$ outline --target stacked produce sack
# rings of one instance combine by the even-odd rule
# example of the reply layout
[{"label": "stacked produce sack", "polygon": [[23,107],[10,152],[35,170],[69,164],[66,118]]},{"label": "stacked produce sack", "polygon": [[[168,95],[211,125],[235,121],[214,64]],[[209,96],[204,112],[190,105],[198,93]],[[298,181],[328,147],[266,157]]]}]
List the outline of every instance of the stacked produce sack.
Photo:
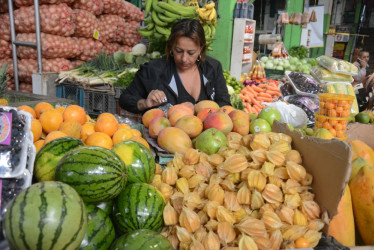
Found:
[{"label": "stacked produce sack", "polygon": [[[141,36],[136,32],[140,27],[139,23],[144,17],[143,13],[135,6],[125,1],[119,0],[97,0],[93,1],[71,0],[44,0],[39,3],[43,66],[43,72],[58,72],[70,69],[74,66],[91,59],[101,51],[112,53],[117,51],[130,52],[132,47],[140,42]],[[15,3],[14,18],[18,41],[36,42],[34,11],[33,1],[27,0],[17,0]],[[37,72],[36,47],[17,46],[17,52],[19,68],[20,91],[32,92],[31,79],[32,73]],[[0,18],[0,66],[7,62],[12,62],[11,54],[9,14],[7,14],[8,8],[4,8],[3,0],[1,0]],[[14,82],[12,78],[7,84],[7,89],[14,89]],[[13,78],[12,65],[9,65],[7,72]]]}]

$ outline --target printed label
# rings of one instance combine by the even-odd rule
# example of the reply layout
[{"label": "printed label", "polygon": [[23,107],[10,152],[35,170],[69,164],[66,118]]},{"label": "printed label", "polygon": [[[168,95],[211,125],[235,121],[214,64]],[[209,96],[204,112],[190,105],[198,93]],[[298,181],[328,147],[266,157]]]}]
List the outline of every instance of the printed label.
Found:
[{"label": "printed label", "polygon": [[256,132],[260,132],[261,130],[259,126],[255,126],[254,129]]},{"label": "printed label", "polygon": [[299,98],[298,101],[308,108],[310,110],[313,112],[316,112],[319,108],[319,106],[318,105],[314,103],[314,101],[306,97],[301,97],[303,98]]},{"label": "printed label", "polygon": [[95,29],[93,34],[93,38],[97,40],[99,39],[99,31],[96,29]]},{"label": "printed label", "polygon": [[10,145],[11,139],[12,118],[12,113],[5,112],[1,112],[0,115],[0,144],[5,145]]}]

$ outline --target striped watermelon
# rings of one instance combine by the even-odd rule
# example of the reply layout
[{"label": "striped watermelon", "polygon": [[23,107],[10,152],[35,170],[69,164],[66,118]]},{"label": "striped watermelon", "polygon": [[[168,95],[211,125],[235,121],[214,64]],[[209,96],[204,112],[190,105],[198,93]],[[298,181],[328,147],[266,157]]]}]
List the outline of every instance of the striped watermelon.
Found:
[{"label": "striped watermelon", "polygon": [[173,249],[168,239],[160,234],[154,231],[146,229],[140,229],[127,234],[123,235],[116,240],[111,247],[110,250],[124,250],[122,249],[131,250],[151,250],[155,249],[162,250],[171,250]]},{"label": "striped watermelon", "polygon": [[85,202],[99,202],[111,199],[117,196],[122,190],[126,184],[127,176],[127,172],[124,164],[120,158],[112,151],[101,147],[91,146],[89,147],[80,147],[72,150],[61,159],[57,166],[56,171],[55,179],[68,184],[74,188]]},{"label": "striped watermelon", "polygon": [[11,249],[51,249],[55,250],[64,249],[69,249],[73,250],[78,248],[85,234],[87,225],[87,216],[85,207],[83,202],[76,191],[66,184],[52,181],[53,182],[45,182],[37,183],[24,190],[10,203],[4,216],[4,225],[6,237]]},{"label": "striped watermelon", "polygon": [[86,233],[80,245],[79,249],[90,250],[108,250],[115,238],[115,232],[114,227],[111,220],[107,214],[101,209],[92,204],[90,205],[86,205],[87,218],[88,218],[87,224],[87,228]]},{"label": "striped watermelon", "polygon": [[62,137],[64,138],[59,138],[52,141],[43,146],[40,150],[36,156],[34,164],[34,172],[36,177],[38,181],[50,181],[54,180],[56,167],[61,158],[71,150],[77,147],[84,145],[81,140],[71,137]]},{"label": "striped watermelon", "polygon": [[116,199],[114,203],[114,210],[113,214],[115,223],[122,232],[131,232],[138,229],[148,229],[156,231],[161,231],[163,224],[163,210],[165,206],[165,201],[161,193],[154,187],[146,183],[135,183],[131,184],[128,184]]},{"label": "striped watermelon", "polygon": [[124,162],[126,166],[128,173],[128,183],[136,183],[140,182],[147,183],[151,183],[153,179],[156,170],[155,161],[151,151],[141,144],[137,142],[129,140],[131,141],[125,141],[118,144],[113,147],[112,150],[119,155]]}]

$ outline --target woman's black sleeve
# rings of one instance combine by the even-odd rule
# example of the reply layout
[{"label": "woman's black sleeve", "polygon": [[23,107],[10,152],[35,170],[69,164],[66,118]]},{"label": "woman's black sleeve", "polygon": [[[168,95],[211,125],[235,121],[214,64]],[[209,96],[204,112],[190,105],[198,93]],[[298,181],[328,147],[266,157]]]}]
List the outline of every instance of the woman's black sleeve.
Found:
[{"label": "woman's black sleeve", "polygon": [[141,111],[137,109],[137,104],[140,99],[146,99],[149,93],[149,89],[153,87],[152,86],[156,79],[156,77],[150,68],[148,64],[141,65],[139,70],[135,75],[133,82],[123,91],[120,97],[119,102],[120,107],[130,112],[135,113],[141,113]]},{"label": "woman's black sleeve", "polygon": [[214,96],[215,102],[217,102],[218,103],[221,108],[221,106],[230,105],[231,107],[230,96],[226,85],[226,81],[223,74],[222,67],[221,63],[218,63],[216,68],[215,71],[215,78],[217,78],[213,81],[215,88],[215,98]]}]

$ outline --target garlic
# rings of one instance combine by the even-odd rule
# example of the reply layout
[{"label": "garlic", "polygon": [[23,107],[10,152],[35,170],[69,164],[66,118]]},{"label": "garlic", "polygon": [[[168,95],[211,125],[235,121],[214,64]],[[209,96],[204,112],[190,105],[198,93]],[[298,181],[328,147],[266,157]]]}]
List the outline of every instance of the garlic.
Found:
[{"label": "garlic", "polygon": [[248,184],[249,188],[255,188],[259,191],[262,191],[264,188],[266,184],[266,177],[258,170],[253,170],[255,171],[251,171],[248,175]]},{"label": "garlic", "polygon": [[236,225],[237,229],[239,229],[239,231],[244,233],[252,237],[268,237],[264,222],[261,220],[250,217],[246,217],[248,218],[243,219],[240,223]]},{"label": "garlic", "polygon": [[283,202],[283,194],[280,188],[273,184],[266,184],[264,189],[262,193],[262,196],[267,202],[272,203],[279,203]]},{"label": "garlic", "polygon": [[307,224],[308,224],[306,215],[298,209],[295,209],[294,211],[293,224],[296,225],[307,226]]},{"label": "garlic", "polygon": [[263,132],[259,132],[255,134],[250,143],[250,148],[251,146],[252,150],[256,150],[260,149],[267,150],[269,149],[271,142],[270,144],[270,139],[269,139],[267,134]]},{"label": "garlic", "polygon": [[168,200],[173,193],[173,187],[172,187],[169,185],[165,183],[161,183],[158,187],[159,190],[163,196],[165,200]]},{"label": "garlic", "polygon": [[188,182],[189,188],[193,189],[199,186],[199,184],[204,183],[205,179],[206,178],[198,174],[196,174],[192,176],[188,179]]},{"label": "garlic", "polygon": [[201,162],[195,165],[195,170],[196,174],[199,174],[208,179],[210,178],[210,177],[213,173],[213,169],[209,162]]},{"label": "garlic", "polygon": [[208,158],[208,162],[212,165],[216,167],[222,163],[224,162],[224,157],[220,156],[222,155],[216,154],[211,154],[213,155],[209,155]]},{"label": "garlic", "polygon": [[241,209],[241,207],[238,202],[236,192],[225,192],[224,197],[224,207],[228,209],[229,211],[233,211],[233,212],[237,211]]},{"label": "garlic", "polygon": [[248,162],[245,156],[240,154],[233,154],[233,155],[229,157],[225,160],[223,164],[223,168],[224,170],[229,172],[230,173],[238,173],[244,170],[248,167]]},{"label": "garlic", "polygon": [[205,250],[204,246],[203,245],[200,241],[196,240],[195,237],[192,237],[192,242],[189,249],[192,250]]},{"label": "garlic", "polygon": [[273,230],[270,234],[270,238],[271,248],[273,250],[277,250],[281,248],[281,245],[283,241],[282,234],[280,230],[279,229],[274,231]]},{"label": "garlic", "polygon": [[258,250],[257,244],[255,242],[251,237],[243,233],[242,232],[242,236],[240,240],[239,241],[239,250]]},{"label": "garlic", "polygon": [[187,243],[189,244],[192,240],[192,236],[190,232],[188,232],[188,230],[186,228],[182,227],[176,226],[176,234],[178,238],[178,239],[182,244],[182,242]]},{"label": "garlic", "polygon": [[287,172],[291,179],[293,179],[297,181],[302,181],[306,176],[306,171],[304,167],[296,163],[291,161],[287,161],[286,164],[286,166]]},{"label": "garlic", "polygon": [[264,201],[262,196],[260,192],[259,192],[255,189],[254,189],[251,196],[251,209],[257,209],[261,208],[264,204]]},{"label": "garlic", "polygon": [[301,208],[302,212],[306,215],[309,220],[314,219],[320,218],[319,217],[320,213],[321,213],[319,205],[314,201],[302,201]]},{"label": "garlic", "polygon": [[237,200],[239,204],[244,204],[248,205],[251,204],[251,193],[246,184],[245,182],[244,185],[238,190],[237,195]]},{"label": "garlic", "polygon": [[208,201],[205,205],[203,210],[205,211],[203,212],[207,212],[206,213],[211,219],[215,219],[216,218],[216,214],[218,206],[220,206],[220,204],[216,201]]},{"label": "garlic", "polygon": [[183,159],[184,164],[189,165],[193,165],[198,163],[200,159],[200,155],[198,151],[196,149],[190,148],[185,152]]},{"label": "garlic", "polygon": [[276,212],[279,217],[282,221],[292,225],[293,223],[294,210],[286,206],[284,206],[282,205]]},{"label": "garlic", "polygon": [[276,150],[266,151],[266,156],[269,162],[273,163],[276,166],[282,166],[285,162],[285,155],[281,152]]},{"label": "garlic", "polygon": [[223,206],[218,206],[216,214],[217,220],[220,222],[229,222],[230,224],[234,224],[235,222],[235,218],[231,212]]},{"label": "garlic", "polygon": [[202,202],[198,193],[194,192],[190,192],[190,193],[185,194],[183,200],[183,205],[187,207],[192,210],[193,210],[199,206]]},{"label": "garlic", "polygon": [[163,211],[163,217],[165,226],[166,225],[176,225],[178,222],[178,217],[177,213],[174,208],[170,205],[170,202],[168,202]]},{"label": "garlic", "polygon": [[283,225],[284,224],[281,220],[277,215],[276,213],[269,211],[265,211],[262,216],[262,221],[263,221],[265,225],[268,230],[273,230],[280,229]]},{"label": "garlic", "polygon": [[196,174],[195,171],[195,166],[193,165],[186,165],[182,167],[179,171],[178,175],[179,177],[183,177],[187,179],[188,179],[195,175]]},{"label": "garlic", "polygon": [[177,190],[183,194],[185,194],[189,192],[189,188],[187,179],[184,177],[180,178],[176,181],[176,186]]}]

